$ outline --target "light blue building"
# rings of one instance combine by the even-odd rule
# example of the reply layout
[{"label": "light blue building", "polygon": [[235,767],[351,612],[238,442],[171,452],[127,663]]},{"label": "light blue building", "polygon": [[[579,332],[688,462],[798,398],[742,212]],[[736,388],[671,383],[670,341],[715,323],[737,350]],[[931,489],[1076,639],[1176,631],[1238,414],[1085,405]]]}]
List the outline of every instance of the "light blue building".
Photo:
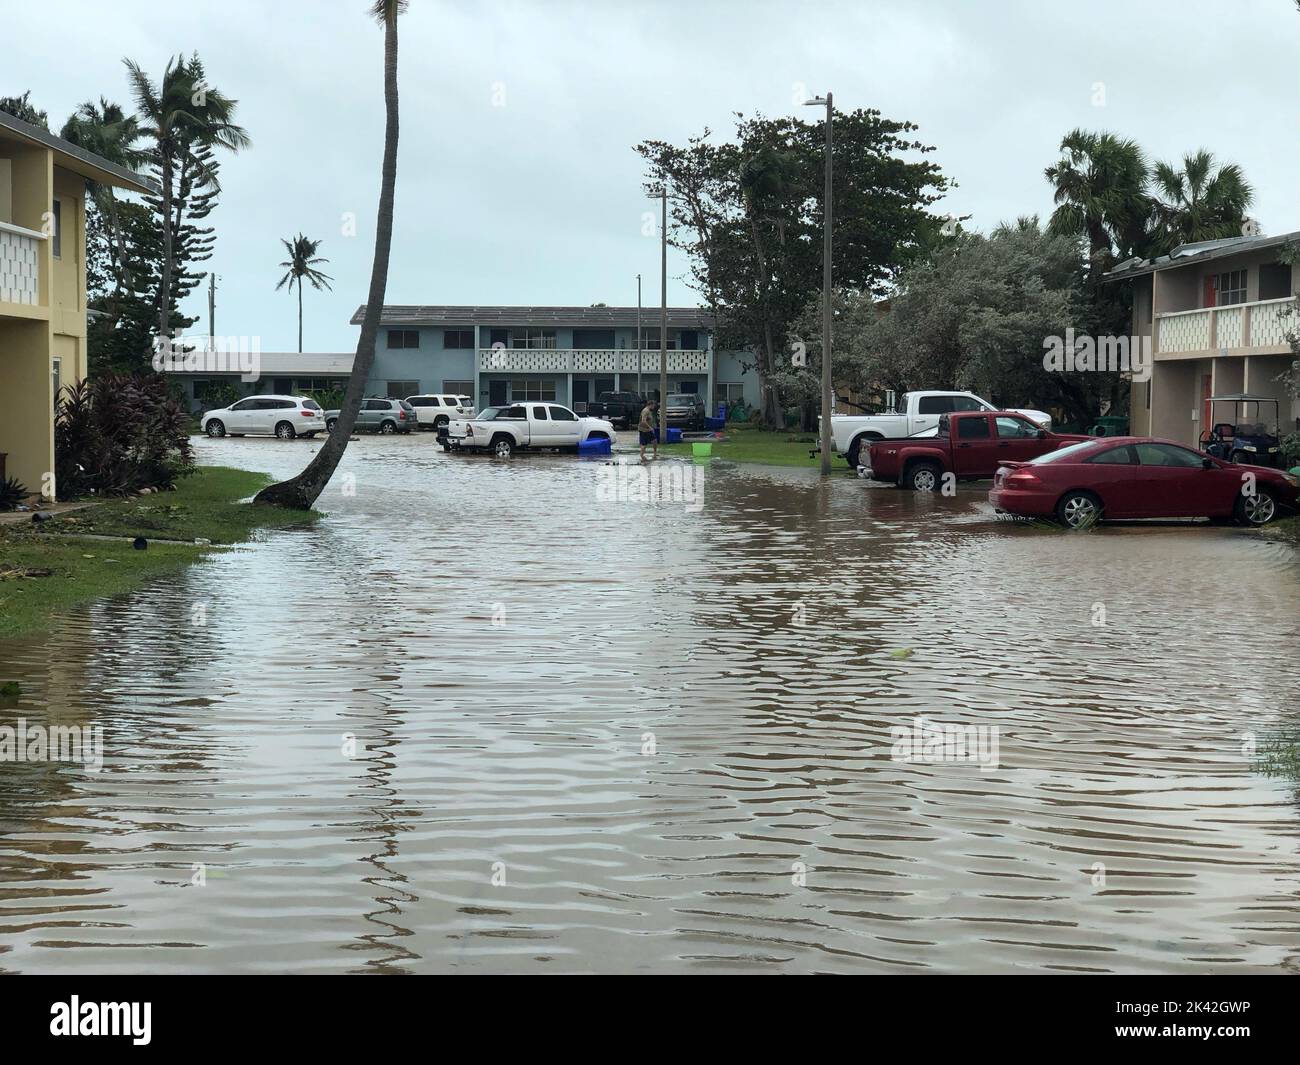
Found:
[{"label": "light blue building", "polygon": [[[629,307],[384,306],[373,367],[366,393],[399,398],[426,392],[466,394],[480,407],[527,399],[551,399],[582,411],[586,403],[609,391],[658,392],[660,363],[659,309],[645,307],[640,313],[640,348],[638,352],[638,308]],[[743,353],[719,352],[712,347],[713,315],[698,307],[669,307],[667,314],[668,392],[699,393],[711,411],[721,402],[757,404],[757,382],[751,358]],[[366,309],[362,305],[353,316],[352,324],[360,326]]]}]

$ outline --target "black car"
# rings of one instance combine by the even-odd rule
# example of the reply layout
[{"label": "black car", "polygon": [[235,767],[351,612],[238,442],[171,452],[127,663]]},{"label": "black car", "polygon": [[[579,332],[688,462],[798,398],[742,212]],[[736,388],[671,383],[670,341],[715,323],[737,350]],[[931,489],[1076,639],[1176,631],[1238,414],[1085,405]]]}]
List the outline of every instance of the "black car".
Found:
[{"label": "black car", "polygon": [[604,392],[599,395],[597,401],[589,403],[585,412],[588,416],[605,418],[619,428],[628,429],[637,423],[646,400],[636,392]]},{"label": "black car", "polygon": [[666,405],[666,419],[668,427],[678,427],[691,430],[703,430],[706,426],[706,412],[702,398],[697,394],[669,394]]}]

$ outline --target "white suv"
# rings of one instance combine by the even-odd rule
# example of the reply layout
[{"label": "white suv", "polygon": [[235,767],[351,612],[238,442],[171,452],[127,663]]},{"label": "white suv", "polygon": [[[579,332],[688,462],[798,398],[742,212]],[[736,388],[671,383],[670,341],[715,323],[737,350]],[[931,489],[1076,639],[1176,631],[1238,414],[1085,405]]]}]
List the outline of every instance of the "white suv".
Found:
[{"label": "white suv", "polygon": [[281,439],[292,439],[298,436],[309,438],[326,431],[324,413],[316,401],[308,397],[284,395],[261,395],[242,399],[227,407],[206,412],[200,422],[201,429],[210,437],[257,435],[272,435]]},{"label": "white suv", "polygon": [[423,394],[406,397],[406,402],[415,408],[418,426],[420,430],[431,429],[441,432],[453,418],[471,418],[475,413],[472,401],[468,396],[449,394]]}]

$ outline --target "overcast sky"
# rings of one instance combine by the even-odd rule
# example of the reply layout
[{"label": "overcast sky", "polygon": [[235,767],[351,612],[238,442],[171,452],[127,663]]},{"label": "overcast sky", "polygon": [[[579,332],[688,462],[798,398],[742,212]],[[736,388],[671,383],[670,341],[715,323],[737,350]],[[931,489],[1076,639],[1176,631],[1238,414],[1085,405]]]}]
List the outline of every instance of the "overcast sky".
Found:
[{"label": "overcast sky", "polygon": [[[642,272],[647,306],[659,299],[657,235],[645,236],[640,161],[631,146],[648,137],[680,142],[707,127],[726,134],[733,112],[793,113],[795,96],[833,89],[838,108],[875,107],[891,118],[913,120],[947,175],[958,183],[940,210],[972,215],[971,226],[986,231],[1003,219],[1052,210],[1050,189],[1042,175],[1066,131],[1080,125],[1137,139],[1154,159],[1173,159],[1201,146],[1241,165],[1258,192],[1253,212],[1267,234],[1300,229],[1300,17],[1291,0],[1025,0],[853,0],[844,4],[809,0],[617,0],[509,2],[413,0],[400,28],[401,139],[394,239],[386,302],[446,304],[635,304],[637,272]],[[198,50],[214,85],[239,100],[238,120],[252,135],[252,148],[223,160],[221,204],[216,212],[219,334],[260,336],[263,351],[296,348],[295,300],[276,288],[283,236],[320,237],[335,290],[305,293],[305,350],[351,351],[358,331],[348,323],[368,284],[383,132],[382,29],[366,16],[367,0],[194,0],[185,4],[117,0],[5,5],[6,31],[14,31],[0,71],[0,96],[29,90],[56,130],[79,101],[103,95],[128,105],[123,55],[159,75],[170,53]],[[683,258],[670,256],[669,302],[694,303]],[[356,212],[357,237],[341,235],[344,212]],[[187,310],[205,307],[198,293]]]}]

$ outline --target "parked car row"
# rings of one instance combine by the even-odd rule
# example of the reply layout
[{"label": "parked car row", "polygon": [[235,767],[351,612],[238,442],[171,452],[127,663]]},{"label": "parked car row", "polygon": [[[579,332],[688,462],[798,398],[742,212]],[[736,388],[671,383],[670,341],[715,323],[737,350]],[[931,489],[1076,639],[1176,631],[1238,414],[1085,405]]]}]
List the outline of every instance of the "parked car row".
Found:
[{"label": "parked car row", "polygon": [[1281,506],[1294,507],[1300,490],[1300,478],[1276,469],[1233,462],[1198,452],[1177,442],[1146,437],[1090,437],[1050,432],[1017,412],[978,412],[942,414],[935,429],[903,440],[874,441],[863,455],[859,473],[870,479],[887,481],[918,491],[935,491],[950,477],[954,481],[995,478],[988,498],[998,513],[1051,520],[1075,530],[1108,519],[1167,518],[1233,519],[1252,526],[1270,522]]}]

